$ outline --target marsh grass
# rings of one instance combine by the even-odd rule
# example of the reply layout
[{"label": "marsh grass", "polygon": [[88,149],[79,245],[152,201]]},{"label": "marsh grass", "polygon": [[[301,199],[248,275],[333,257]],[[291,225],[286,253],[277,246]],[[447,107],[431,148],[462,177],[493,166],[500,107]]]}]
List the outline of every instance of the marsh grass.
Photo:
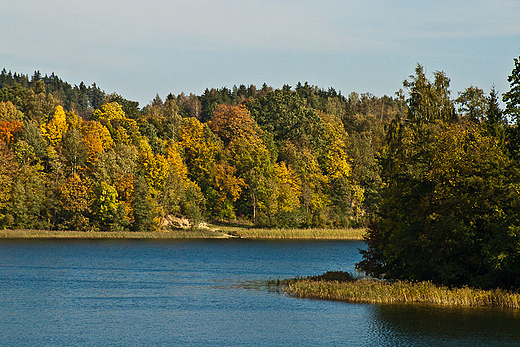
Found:
[{"label": "marsh grass", "polygon": [[362,279],[339,281],[322,279],[318,277],[287,280],[279,282],[282,291],[292,296],[303,298],[333,300],[351,302],[385,304],[398,303],[402,304],[419,303],[457,307],[494,307],[520,309],[520,294],[498,289],[490,290],[473,289],[468,287],[458,288],[450,288],[443,286],[437,286],[429,282],[421,282],[413,283],[404,281],[390,282],[368,279]]},{"label": "marsh grass", "polygon": [[14,239],[23,238],[54,238],[65,239],[72,238],[95,239],[172,239],[195,238],[233,238],[256,239],[312,239],[335,240],[362,240],[365,229],[265,229],[253,228],[245,226],[213,226],[208,228],[190,229],[174,229],[166,231],[154,232],[140,232],[120,231],[116,232],[98,231],[63,231],[41,230],[0,230],[0,238],[10,238]]},{"label": "marsh grass", "polygon": [[0,238],[47,238],[68,239],[72,239],[76,238],[81,239],[172,239],[195,238],[227,238],[229,236],[217,231],[206,229],[189,229],[185,230],[176,230],[161,232],[134,232],[126,231],[118,232],[84,231],[60,231],[38,230],[0,230]]},{"label": "marsh grass", "polygon": [[303,239],[316,240],[320,239],[325,240],[362,240],[366,230],[361,228],[357,229],[302,229],[258,228],[236,227],[229,227],[221,226],[217,228],[225,233],[236,237],[248,239]]}]

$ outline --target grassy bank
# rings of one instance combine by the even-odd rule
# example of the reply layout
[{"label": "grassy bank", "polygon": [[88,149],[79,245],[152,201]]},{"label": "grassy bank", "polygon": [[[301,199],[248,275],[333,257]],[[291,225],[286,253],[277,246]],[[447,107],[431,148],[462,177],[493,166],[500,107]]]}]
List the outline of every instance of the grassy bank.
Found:
[{"label": "grassy bank", "polygon": [[72,239],[172,239],[195,238],[228,238],[230,236],[220,232],[207,229],[192,229],[187,230],[177,230],[165,232],[96,232],[74,231],[60,231],[38,230],[0,230],[0,238],[9,238],[13,239],[20,238],[49,238]]},{"label": "grassy bank", "polygon": [[296,279],[281,282],[283,291],[294,297],[343,301],[348,302],[387,304],[385,303],[419,303],[449,306],[472,307],[496,307],[520,309],[520,294],[498,289],[494,290],[487,290],[473,289],[468,287],[451,289],[443,286],[437,286],[429,282],[412,283],[401,281],[392,283],[368,279],[363,279],[340,281],[323,279],[320,275],[312,278]]},{"label": "grassy bank", "polygon": [[86,239],[173,239],[196,238],[233,238],[256,239],[313,239],[336,240],[361,240],[364,233],[364,229],[262,229],[242,227],[219,227],[221,226],[201,229],[187,229],[157,232],[101,232],[67,231],[31,230],[0,230],[0,238],[61,238],[65,239],[69,238]]},{"label": "grassy bank", "polygon": [[327,229],[323,228],[309,229],[304,229],[256,228],[232,227],[218,227],[218,229],[225,233],[236,237],[248,239],[286,239],[333,240],[362,240],[366,230],[362,228],[354,229]]}]

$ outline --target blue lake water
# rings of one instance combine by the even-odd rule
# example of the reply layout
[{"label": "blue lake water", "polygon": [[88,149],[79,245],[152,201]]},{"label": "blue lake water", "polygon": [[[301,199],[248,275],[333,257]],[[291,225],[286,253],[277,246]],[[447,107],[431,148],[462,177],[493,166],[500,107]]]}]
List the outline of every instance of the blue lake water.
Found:
[{"label": "blue lake water", "polygon": [[364,245],[360,242],[336,241],[257,241],[235,240],[131,241],[84,240],[0,240],[0,346],[272,346],[520,346],[520,313],[513,310],[487,309],[452,309],[419,305],[397,306],[354,304],[293,298],[268,290],[261,285],[263,280],[320,274],[329,270],[352,271],[360,256],[357,250]]}]

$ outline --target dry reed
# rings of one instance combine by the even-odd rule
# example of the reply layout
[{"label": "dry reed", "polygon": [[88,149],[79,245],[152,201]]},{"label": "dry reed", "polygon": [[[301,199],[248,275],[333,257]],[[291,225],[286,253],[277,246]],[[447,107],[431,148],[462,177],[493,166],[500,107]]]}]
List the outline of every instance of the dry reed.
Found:
[{"label": "dry reed", "polygon": [[12,239],[27,238],[45,238],[68,239],[154,239],[172,239],[195,238],[226,238],[230,236],[219,232],[206,229],[188,229],[186,230],[177,230],[161,232],[141,232],[119,231],[115,232],[103,231],[69,231],[35,230],[0,230],[0,238],[8,238]]},{"label": "dry reed", "polygon": [[0,230],[0,238],[61,238],[65,239],[70,238],[101,239],[171,239],[194,238],[233,238],[256,239],[294,239],[349,240],[362,240],[366,229],[266,229],[242,227],[219,227],[221,226],[201,229],[185,229],[155,232],[141,232],[119,231],[115,232],[101,231],[75,231],[31,230]]},{"label": "dry reed", "polygon": [[362,228],[354,229],[328,229],[324,228],[316,229],[293,229],[271,228],[251,228],[229,227],[223,227],[222,231],[234,236],[247,239],[298,239],[321,240],[362,240],[366,230]]},{"label": "dry reed", "polygon": [[332,300],[363,303],[422,303],[449,306],[482,307],[520,308],[520,294],[500,289],[488,290],[475,289],[467,287],[459,288],[450,288],[443,286],[437,286],[429,282],[423,282],[413,283],[404,281],[388,282],[369,279],[360,279],[346,282],[315,280],[307,278],[283,281],[283,291],[295,297]]}]

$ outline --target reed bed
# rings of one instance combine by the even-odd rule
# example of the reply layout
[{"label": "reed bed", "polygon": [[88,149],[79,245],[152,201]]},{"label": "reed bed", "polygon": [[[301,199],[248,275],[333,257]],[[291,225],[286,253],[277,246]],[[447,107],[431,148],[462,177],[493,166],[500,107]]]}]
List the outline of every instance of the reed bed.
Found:
[{"label": "reed bed", "polygon": [[330,281],[305,278],[282,281],[282,290],[293,297],[344,301],[349,302],[382,304],[399,303],[403,304],[414,303],[430,304],[447,306],[472,307],[494,307],[520,309],[520,294],[498,289],[490,290],[473,289],[468,287],[458,288],[450,288],[443,286],[437,286],[429,282],[421,282],[413,283],[404,281],[390,282],[368,279],[359,279],[352,281]]},{"label": "reed bed", "polygon": [[64,239],[73,238],[96,239],[171,239],[194,238],[233,238],[256,239],[299,239],[322,240],[362,240],[366,229],[266,229],[243,227],[219,227],[214,227],[194,229],[183,229],[167,231],[153,232],[140,232],[120,231],[116,232],[100,231],[75,231],[31,230],[0,230],[0,238],[10,238],[14,239],[23,238],[57,238]]},{"label": "reed bed", "polygon": [[68,239],[173,239],[196,238],[228,238],[230,236],[217,231],[206,229],[189,229],[185,230],[176,230],[161,232],[137,232],[123,231],[119,232],[83,231],[66,231],[32,230],[0,230],[0,238],[18,239],[22,238],[29,239],[45,238]]},{"label": "reed bed", "polygon": [[329,229],[323,228],[305,229],[259,228],[226,227],[222,227],[221,230],[226,233],[240,238],[251,239],[298,239],[321,240],[363,240],[363,236],[365,235],[366,229],[362,228],[352,229],[354,228],[344,229]]}]

